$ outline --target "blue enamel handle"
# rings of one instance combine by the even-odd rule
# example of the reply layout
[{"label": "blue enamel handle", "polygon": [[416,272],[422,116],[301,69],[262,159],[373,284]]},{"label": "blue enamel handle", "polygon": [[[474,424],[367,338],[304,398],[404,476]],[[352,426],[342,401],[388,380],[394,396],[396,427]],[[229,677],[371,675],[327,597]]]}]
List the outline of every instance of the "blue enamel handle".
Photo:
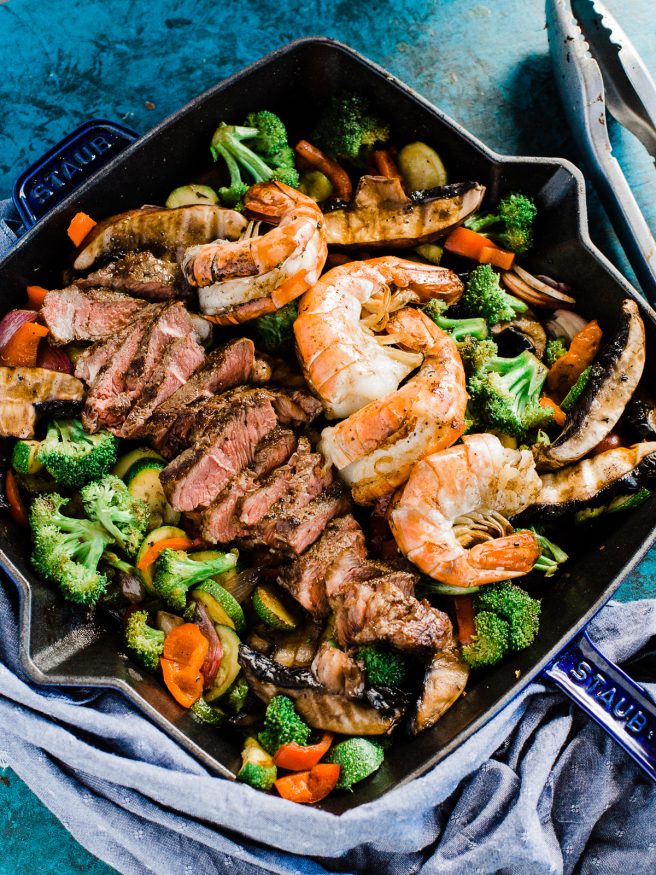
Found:
[{"label": "blue enamel handle", "polygon": [[643,769],[656,782],[656,707],[645,694],[643,689],[598,650],[585,631],[567,646],[543,672],[557,687],[577,703],[586,713],[606,730]]}]

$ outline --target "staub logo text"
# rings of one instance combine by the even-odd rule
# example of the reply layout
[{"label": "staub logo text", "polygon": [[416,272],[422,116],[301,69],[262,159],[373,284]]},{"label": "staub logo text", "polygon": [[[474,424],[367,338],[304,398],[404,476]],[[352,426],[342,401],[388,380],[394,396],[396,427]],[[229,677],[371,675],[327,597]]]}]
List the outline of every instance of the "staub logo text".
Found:
[{"label": "staub logo text", "polygon": [[80,174],[86,174],[85,168],[113,148],[114,144],[111,138],[103,134],[97,134],[87,140],[79,143],[69,151],[59,155],[52,163],[47,165],[43,170],[33,181],[29,195],[41,205],[46,202],[64,189],[70,186],[71,181],[75,180],[73,186],[78,183]]},{"label": "staub logo text", "polygon": [[569,675],[579,686],[583,687],[588,695],[597,701],[602,708],[617,721],[624,724],[625,730],[635,736],[642,735],[651,741],[656,735],[656,726],[650,726],[650,719],[639,707],[638,703],[623,690],[618,688],[602,674],[595,671],[588,661],[582,660],[574,667],[570,669]]}]

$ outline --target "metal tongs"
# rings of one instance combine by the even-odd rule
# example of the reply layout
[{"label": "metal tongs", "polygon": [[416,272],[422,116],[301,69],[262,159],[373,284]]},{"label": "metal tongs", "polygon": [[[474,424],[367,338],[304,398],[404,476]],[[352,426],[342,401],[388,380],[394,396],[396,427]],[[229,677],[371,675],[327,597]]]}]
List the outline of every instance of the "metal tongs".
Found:
[{"label": "metal tongs", "polygon": [[606,123],[606,110],[641,141],[651,156],[656,160],[656,85],[634,47],[616,21],[599,0],[546,0],[546,16],[551,56],[562,101],[573,134],[582,153],[592,180],[645,295],[652,304],[656,304],[656,241],[633,195],[619,163],[613,156]]}]

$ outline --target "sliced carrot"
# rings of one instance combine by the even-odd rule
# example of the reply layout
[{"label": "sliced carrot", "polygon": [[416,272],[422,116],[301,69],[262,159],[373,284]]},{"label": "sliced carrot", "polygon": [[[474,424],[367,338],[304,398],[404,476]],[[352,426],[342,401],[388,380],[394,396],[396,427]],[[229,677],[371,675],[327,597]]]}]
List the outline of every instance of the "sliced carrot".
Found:
[{"label": "sliced carrot", "polygon": [[38,347],[41,338],[48,334],[48,329],[44,326],[34,323],[25,323],[18,328],[0,353],[0,365],[12,367],[36,367]]},{"label": "sliced carrot", "polygon": [[586,368],[592,364],[598,352],[602,337],[602,332],[596,320],[592,320],[583,327],[572,339],[569,350],[554,362],[548,373],[546,381],[550,396],[554,398],[559,402],[564,398]]},{"label": "sliced carrot", "polygon": [[275,787],[282,798],[298,803],[307,804],[315,803],[326,797],[335,787],[339,778],[340,766],[336,764],[321,763],[316,765],[309,771],[300,772],[280,778],[275,781]]},{"label": "sliced carrot", "polygon": [[508,270],[512,267],[515,258],[515,254],[511,252],[495,246],[484,246],[481,251],[478,260],[482,264],[489,264],[497,267],[503,270]]},{"label": "sliced carrot", "polygon": [[513,253],[499,247],[488,238],[463,226],[459,226],[449,233],[444,242],[444,249],[455,254],[475,260],[481,263],[489,263],[507,270],[512,266],[515,257]]},{"label": "sliced carrot", "polygon": [[39,286],[27,286],[26,290],[28,299],[26,309],[39,311],[49,290]]},{"label": "sliced carrot", "polygon": [[551,408],[554,413],[554,422],[559,426],[564,426],[566,419],[566,414],[554,400],[547,396],[542,396],[539,401],[540,406],[544,408]]},{"label": "sliced carrot", "polygon": [[455,608],[457,623],[457,635],[459,643],[462,645],[470,644],[475,634],[474,615],[474,603],[473,596],[469,595],[461,595],[453,598]]},{"label": "sliced carrot", "polygon": [[302,745],[295,743],[284,744],[278,749],[273,758],[275,766],[293,771],[309,769],[316,765],[329,749],[333,739],[333,733],[325,732],[318,743],[311,745]]},{"label": "sliced carrot", "polygon": [[333,197],[342,200],[350,200],[352,196],[352,184],[348,175],[338,162],[330,158],[317,148],[306,140],[300,140],[295,147],[295,152],[306,164],[319,170],[330,180],[333,186]]},{"label": "sliced carrot", "polygon": [[384,149],[373,150],[370,157],[372,161],[373,165],[379,174],[388,178],[402,178],[399,170],[392,156],[390,150]]},{"label": "sliced carrot", "polygon": [[6,496],[10,506],[9,511],[12,518],[19,524],[25,527],[29,527],[29,520],[27,512],[22,500],[16,479],[14,473],[10,467],[6,470],[5,487]]},{"label": "sliced carrot", "polygon": [[287,279],[277,288],[271,293],[271,298],[277,309],[281,307],[303,294],[310,286],[306,278],[307,274],[306,270],[302,269]]},{"label": "sliced carrot", "polygon": [[79,211],[73,218],[70,223],[67,230],[68,236],[76,246],[79,246],[87,235],[97,223],[89,216],[85,213]]},{"label": "sliced carrot", "polygon": [[165,639],[163,653],[160,663],[165,684],[177,702],[184,707],[189,708],[202,696],[204,681],[201,669],[209,648],[209,642],[195,623],[185,623],[172,629]]},{"label": "sliced carrot", "polygon": [[194,545],[193,541],[186,537],[175,537],[161,540],[152,545],[140,558],[137,564],[137,569],[143,572],[151,566],[162,551],[167,548],[175,550],[184,550]]}]

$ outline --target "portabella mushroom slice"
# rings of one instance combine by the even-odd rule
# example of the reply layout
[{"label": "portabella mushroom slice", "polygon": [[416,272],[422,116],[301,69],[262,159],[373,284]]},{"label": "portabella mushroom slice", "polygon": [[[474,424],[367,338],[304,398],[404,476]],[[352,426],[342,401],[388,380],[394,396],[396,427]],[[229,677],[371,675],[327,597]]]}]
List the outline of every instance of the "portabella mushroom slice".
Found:
[{"label": "portabella mushroom slice", "polygon": [[412,734],[417,734],[434,725],[453,704],[464,691],[469,675],[469,667],[458,655],[455,651],[445,651],[435,655],[427,667],[421,694],[418,700],[415,713],[410,722],[409,729]]},{"label": "portabella mushroom slice", "polygon": [[118,257],[136,251],[149,250],[157,256],[163,255],[179,260],[187,248],[193,245],[208,243],[217,239],[237,240],[247,226],[247,219],[238,212],[213,205],[197,204],[170,209],[148,206],[115,215],[97,224],[83,240],[75,255],[73,266],[78,271],[87,270],[100,260]]},{"label": "portabella mushroom slice", "polygon": [[324,217],[328,245],[407,248],[431,241],[445,234],[480,207],[486,188],[477,182],[460,182],[406,195],[399,179],[364,175],[360,180],[352,202],[326,213]]},{"label": "portabella mushroom slice", "polygon": [[314,728],[350,735],[378,735],[387,733],[400,721],[408,701],[399,693],[381,688],[367,688],[361,696],[353,697],[328,692],[314,677],[309,669],[288,669],[243,644],[239,649],[239,661],[247,681],[255,694],[267,704],[275,695],[282,694],[292,699],[299,714]]},{"label": "portabella mushroom slice", "polygon": [[534,521],[546,521],[583,510],[606,505],[615,498],[634,494],[647,487],[656,485],[656,441],[637,443],[631,447],[622,447],[609,450],[552,473],[541,474],[542,485],[536,501],[512,522],[524,525]]},{"label": "portabella mushroom slice", "polygon": [[597,360],[592,366],[588,383],[559,436],[550,445],[533,447],[538,471],[556,470],[580,459],[596,446],[613,428],[619,419],[637,386],[643,371],[645,360],[645,343],[644,326],[635,301],[627,299],[623,302],[619,325],[614,336],[603,348]]},{"label": "portabella mushroom slice", "polygon": [[499,323],[491,328],[493,337],[500,344],[510,340],[513,347],[510,351],[503,351],[507,355],[515,355],[525,349],[530,350],[537,358],[542,359],[546,348],[547,338],[543,326],[532,316],[522,316],[507,322]]}]

